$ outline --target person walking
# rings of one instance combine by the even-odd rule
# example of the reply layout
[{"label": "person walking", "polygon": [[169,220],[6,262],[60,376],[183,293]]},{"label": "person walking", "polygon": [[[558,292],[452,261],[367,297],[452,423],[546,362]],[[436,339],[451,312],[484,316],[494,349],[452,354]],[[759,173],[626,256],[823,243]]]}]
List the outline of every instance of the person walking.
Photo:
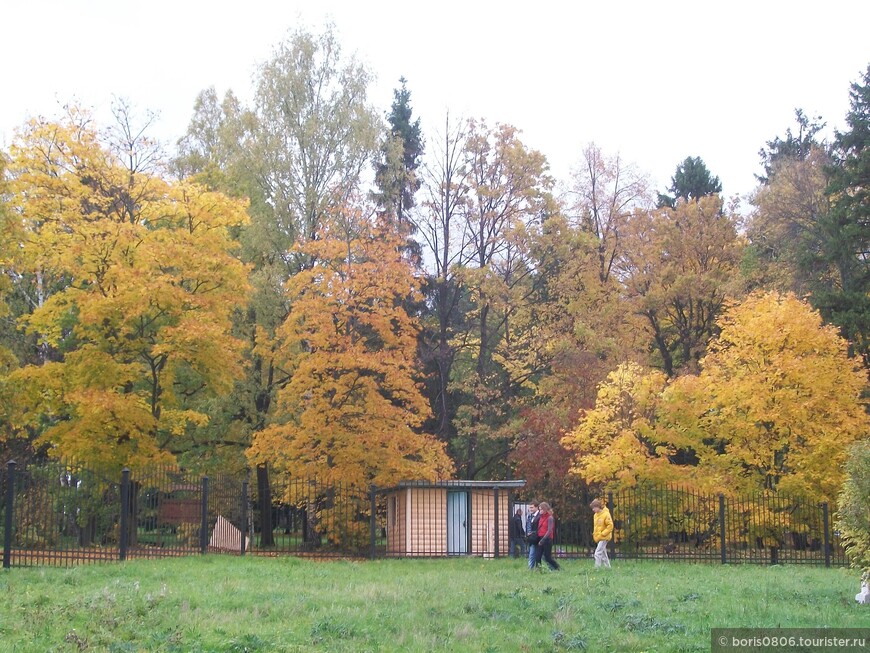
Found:
[{"label": "person walking", "polygon": [[596,543],[596,548],[594,553],[595,567],[611,567],[607,551],[607,545],[611,539],[614,525],[612,518],[608,509],[599,499],[594,499],[590,505],[594,513],[593,520],[593,539]]},{"label": "person walking", "polygon": [[540,515],[539,510],[539,502],[533,499],[529,504],[525,525],[526,540],[528,544],[528,565],[529,569],[534,569],[539,562],[536,556],[538,541],[537,529]]},{"label": "person walking", "polygon": [[557,571],[561,568],[552,557],[552,550],[555,533],[555,517],[550,505],[546,502],[539,503],[539,510],[540,516],[538,524],[538,531],[539,541],[537,546],[536,559],[536,564],[539,565],[542,559],[546,562],[549,568],[553,571]]},{"label": "person walking", "polygon": [[526,534],[523,522],[522,509],[518,507],[514,515],[511,520],[509,531],[509,545],[510,557],[514,558],[518,555],[525,555],[526,551]]}]

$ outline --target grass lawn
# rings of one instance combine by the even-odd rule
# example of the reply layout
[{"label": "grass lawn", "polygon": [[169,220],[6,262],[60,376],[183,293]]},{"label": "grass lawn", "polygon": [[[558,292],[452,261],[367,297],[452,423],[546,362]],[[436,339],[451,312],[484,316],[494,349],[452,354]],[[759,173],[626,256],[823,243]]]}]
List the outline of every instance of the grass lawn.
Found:
[{"label": "grass lawn", "polygon": [[319,562],[294,558],[208,556],[63,568],[10,569],[0,573],[0,649],[3,653],[92,652],[168,652],[275,653],[296,651],[543,652],[552,651],[631,652],[650,651],[709,652],[711,627],[870,627],[870,608],[855,603],[859,575],[854,570],[793,566],[726,566],[644,561],[615,561],[613,570],[594,570],[591,560],[564,560],[561,572],[529,572],[521,560],[458,559]]}]

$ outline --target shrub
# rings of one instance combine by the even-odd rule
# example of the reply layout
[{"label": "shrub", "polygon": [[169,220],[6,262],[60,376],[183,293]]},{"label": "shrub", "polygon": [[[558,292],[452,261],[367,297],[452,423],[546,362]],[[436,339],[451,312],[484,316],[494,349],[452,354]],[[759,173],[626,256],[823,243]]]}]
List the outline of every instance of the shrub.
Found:
[{"label": "shrub", "polygon": [[846,466],[846,478],[839,496],[839,508],[837,514],[837,524],[847,554],[853,566],[862,570],[862,578],[866,583],[870,578],[870,438],[855,443],[852,447]]}]

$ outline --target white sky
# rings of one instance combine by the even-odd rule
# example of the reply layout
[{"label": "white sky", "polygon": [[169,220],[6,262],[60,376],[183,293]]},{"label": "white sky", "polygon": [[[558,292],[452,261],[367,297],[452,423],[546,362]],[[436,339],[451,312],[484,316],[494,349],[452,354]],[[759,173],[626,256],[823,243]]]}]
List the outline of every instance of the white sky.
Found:
[{"label": "white sky", "polygon": [[665,190],[678,163],[688,156],[700,156],[722,181],[726,196],[750,192],[759,166],[757,153],[766,141],[792,127],[795,107],[823,117],[830,127],[843,128],[850,82],[857,81],[870,62],[870,2],[835,0],[816,2],[665,0],[546,1],[441,0],[437,2],[370,0],[252,0],[233,2],[190,0],[3,0],[0,16],[0,144],[7,148],[15,128],[31,115],[59,116],[60,106],[74,99],[106,116],[114,96],[128,98],[137,110],[153,110],[161,115],[153,135],[170,145],[185,132],[198,91],[214,85],[221,96],[228,88],[244,99],[250,98],[254,68],[294,26],[302,24],[317,34],[328,17],[334,22],[346,55],[354,53],[378,75],[369,99],[385,113],[400,76],[407,77],[413,108],[428,139],[440,133],[448,109],[452,118],[471,117],[512,124],[522,130],[524,142],[548,156],[554,176],[565,180],[587,142],[594,141],[609,155],[617,154],[649,174],[658,190]]}]

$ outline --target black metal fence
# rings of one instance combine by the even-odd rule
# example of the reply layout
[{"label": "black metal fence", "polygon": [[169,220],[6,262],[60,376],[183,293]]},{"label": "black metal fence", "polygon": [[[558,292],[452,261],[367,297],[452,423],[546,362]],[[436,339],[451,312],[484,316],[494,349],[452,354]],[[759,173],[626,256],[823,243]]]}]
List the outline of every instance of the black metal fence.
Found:
[{"label": "black metal fence", "polygon": [[0,523],[3,527],[3,566],[70,565],[108,560],[167,557],[215,552],[256,555],[292,555],[322,557],[371,557],[373,550],[372,490],[362,491],[343,485],[269,474],[261,467],[253,485],[247,476],[199,476],[177,468],[157,466],[123,471],[114,478],[85,467],[58,462],[36,464],[20,470],[13,461],[0,471]]},{"label": "black metal fence", "polygon": [[125,470],[114,479],[81,465],[52,462],[19,469],[11,462],[0,473],[0,485],[3,495],[3,566],[69,565],[106,560],[122,560],[130,558],[175,556],[203,552],[209,548],[241,550],[241,536],[233,537],[232,529],[223,537],[215,527],[221,517],[238,524],[246,524],[243,482],[230,478],[200,478],[176,469],[157,467],[133,471]]},{"label": "black metal fence", "polygon": [[[499,557],[508,555],[510,540],[509,516],[527,507],[517,483],[450,482],[438,484],[403,484],[394,488],[360,488],[256,470],[256,477],[200,476],[179,469],[155,466],[106,476],[84,466],[53,462],[18,469],[11,461],[0,473],[0,522],[3,528],[3,566],[71,565],[100,561],[216,553],[356,558],[471,555]],[[731,563],[793,563],[841,565],[847,562],[826,505],[772,494],[737,498],[700,494],[678,487],[642,487],[605,495],[616,525],[611,554],[618,558],[653,558]],[[570,558],[589,557],[593,548],[591,497],[584,488],[547,498],[558,516],[554,555]]]},{"label": "black metal fence", "polygon": [[628,489],[608,496],[616,526],[614,548],[617,556],[629,558],[671,558],[728,563],[744,562],[777,564],[788,563],[846,565],[847,560],[837,532],[832,527],[832,518],[827,502],[811,502],[805,498],[773,493],[762,493],[732,497],[721,494],[703,494],[684,488],[668,486],[654,486]]},{"label": "black metal fence", "polygon": [[[827,503],[810,501],[805,498],[771,493],[727,497],[723,494],[705,494],[682,487],[648,485],[612,492],[605,492],[603,497],[612,515],[615,527],[610,547],[611,557],[641,559],[668,559],[705,562],[731,563],[847,565],[848,561],[837,531],[833,528],[831,512]],[[594,497],[585,489],[568,493],[555,501],[558,529],[555,546],[556,556],[589,557],[595,545],[592,536],[592,512],[588,505]]]}]

